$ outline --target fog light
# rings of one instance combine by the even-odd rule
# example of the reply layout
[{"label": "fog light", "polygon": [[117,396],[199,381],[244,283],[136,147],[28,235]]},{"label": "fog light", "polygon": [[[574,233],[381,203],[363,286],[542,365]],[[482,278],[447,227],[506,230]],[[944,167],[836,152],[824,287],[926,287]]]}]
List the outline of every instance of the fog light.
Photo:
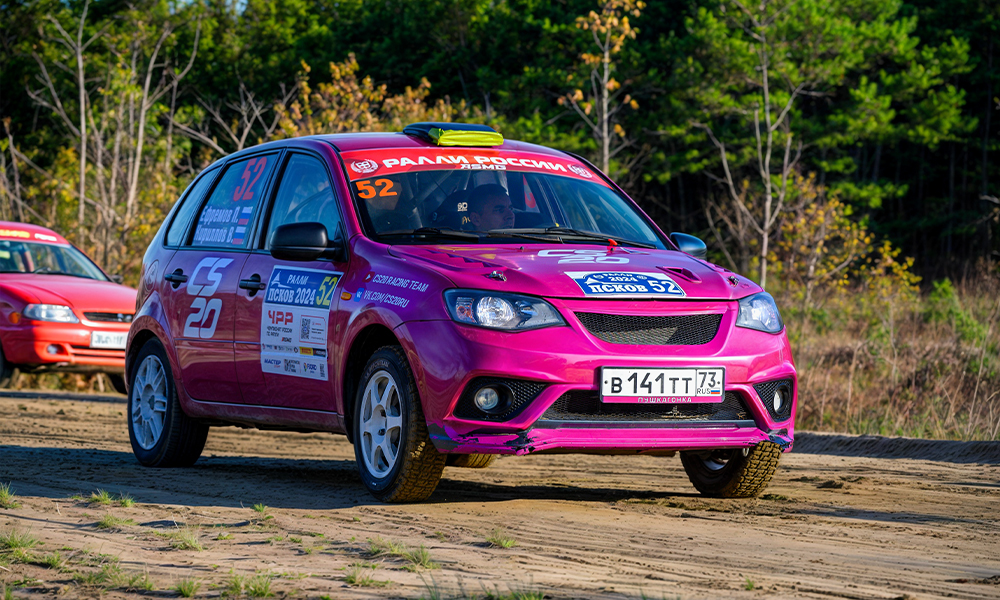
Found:
[{"label": "fog light", "polygon": [[500,398],[497,390],[491,387],[485,387],[478,390],[475,395],[474,400],[477,407],[484,412],[489,411],[495,408],[499,405]]},{"label": "fog light", "polygon": [[773,408],[775,413],[781,413],[784,407],[785,399],[781,389],[779,389],[774,392],[773,401]]},{"label": "fog light", "polygon": [[48,354],[56,355],[60,353],[60,349],[58,345],[51,344],[47,346],[46,350]]}]

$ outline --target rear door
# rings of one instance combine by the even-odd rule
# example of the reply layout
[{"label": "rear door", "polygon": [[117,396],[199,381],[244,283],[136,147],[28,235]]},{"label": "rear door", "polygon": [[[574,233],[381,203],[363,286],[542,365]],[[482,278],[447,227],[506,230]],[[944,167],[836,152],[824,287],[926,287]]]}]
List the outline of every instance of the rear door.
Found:
[{"label": "rear door", "polygon": [[334,240],[343,230],[339,201],[334,192],[331,178],[324,161],[311,153],[290,151],[287,155],[260,238],[260,248],[252,253],[244,264],[240,278],[243,288],[237,294],[237,316],[236,359],[244,396],[248,402],[282,407],[333,411],[333,382],[329,371],[331,312],[338,304],[342,277],[347,264],[324,260],[305,262],[284,261],[273,258],[267,250],[271,235],[279,225],[297,222],[319,222],[326,225],[329,239]]},{"label": "rear door", "polygon": [[163,277],[170,283],[164,287],[163,303],[179,360],[180,378],[186,391],[192,398],[203,401],[243,403],[234,363],[234,329],[236,310],[235,301],[240,271],[246,259],[250,231],[259,210],[262,196],[279,155],[272,152],[241,158],[227,165],[197,213],[184,240],[167,265]]}]

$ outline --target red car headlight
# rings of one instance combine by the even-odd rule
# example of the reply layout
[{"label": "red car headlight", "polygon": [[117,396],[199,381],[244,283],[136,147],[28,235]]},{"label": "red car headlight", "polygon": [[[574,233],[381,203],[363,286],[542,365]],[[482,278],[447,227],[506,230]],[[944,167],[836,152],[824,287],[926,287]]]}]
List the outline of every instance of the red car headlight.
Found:
[{"label": "red car headlight", "polygon": [[30,304],[25,307],[22,314],[25,318],[38,321],[56,322],[65,323],[78,323],[79,319],[75,315],[70,307],[61,305],[43,304]]}]

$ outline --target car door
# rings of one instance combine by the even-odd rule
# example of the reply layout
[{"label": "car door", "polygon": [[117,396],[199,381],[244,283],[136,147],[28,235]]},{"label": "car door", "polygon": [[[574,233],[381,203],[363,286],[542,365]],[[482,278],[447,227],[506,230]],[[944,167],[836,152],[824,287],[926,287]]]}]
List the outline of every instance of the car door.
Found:
[{"label": "car door", "polygon": [[227,165],[194,218],[184,241],[168,262],[163,276],[167,281],[163,302],[178,358],[181,382],[189,395],[196,400],[216,402],[242,403],[243,399],[235,369],[234,332],[236,310],[235,301],[240,271],[246,259],[250,231],[261,203],[262,194],[279,155],[273,152],[240,158]]},{"label": "car door", "polygon": [[318,410],[333,410],[332,380],[328,367],[331,311],[337,307],[341,279],[348,264],[325,259],[308,262],[285,261],[273,258],[267,250],[271,235],[279,225],[298,222],[319,222],[327,226],[329,240],[341,236],[342,224],[340,203],[332,187],[332,180],[323,159],[304,152],[288,152],[260,238],[260,248],[249,256],[240,274],[241,289],[237,295],[237,324],[236,357],[243,393],[248,402],[272,406]]}]

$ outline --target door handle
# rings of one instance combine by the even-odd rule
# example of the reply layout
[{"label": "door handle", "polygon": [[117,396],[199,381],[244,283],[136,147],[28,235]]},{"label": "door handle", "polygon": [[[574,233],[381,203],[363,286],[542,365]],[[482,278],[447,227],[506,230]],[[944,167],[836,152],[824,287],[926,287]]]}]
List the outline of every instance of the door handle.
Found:
[{"label": "door handle", "polygon": [[182,269],[178,268],[174,272],[164,275],[164,279],[170,282],[174,289],[178,288],[180,284],[185,282],[188,280],[188,276],[184,275]]},{"label": "door handle", "polygon": [[256,294],[256,292],[266,288],[266,283],[262,282],[260,276],[257,274],[253,274],[249,279],[241,279],[239,282],[239,288],[248,290],[248,296],[252,296]]}]

